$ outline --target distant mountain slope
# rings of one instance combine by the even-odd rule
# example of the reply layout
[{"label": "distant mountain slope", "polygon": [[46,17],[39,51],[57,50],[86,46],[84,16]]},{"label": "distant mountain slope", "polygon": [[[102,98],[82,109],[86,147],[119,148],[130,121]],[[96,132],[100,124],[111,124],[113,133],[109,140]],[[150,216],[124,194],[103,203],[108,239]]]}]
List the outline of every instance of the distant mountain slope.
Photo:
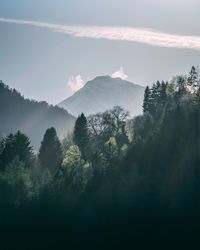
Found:
[{"label": "distant mountain slope", "polygon": [[32,100],[26,99],[18,92],[14,89],[11,89],[7,86],[0,80],[0,135],[6,135],[11,132],[15,132],[19,130],[26,134],[30,137],[32,144],[36,149],[38,149],[46,129],[52,126],[56,128],[59,136],[62,136],[68,130],[72,128],[75,122],[75,118],[71,115],[65,110],[56,106],[51,106],[44,102],[39,102]]},{"label": "distant mountain slope", "polygon": [[92,114],[99,112],[102,112],[113,107],[113,106],[118,105],[130,111],[131,115],[134,116],[142,113],[142,106],[144,90],[144,87],[132,83],[118,78],[112,78],[109,76],[100,76],[91,81],[87,82],[85,86],[70,97],[58,104],[59,106],[64,108],[74,115],[78,116],[77,115],[83,112],[87,115]]}]

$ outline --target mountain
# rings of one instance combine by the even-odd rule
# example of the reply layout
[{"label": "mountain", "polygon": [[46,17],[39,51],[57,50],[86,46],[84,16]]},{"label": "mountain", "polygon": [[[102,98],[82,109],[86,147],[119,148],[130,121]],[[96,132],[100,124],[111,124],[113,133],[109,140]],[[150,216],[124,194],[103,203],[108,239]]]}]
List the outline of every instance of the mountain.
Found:
[{"label": "mountain", "polygon": [[70,97],[58,104],[59,106],[64,108],[74,115],[76,116],[82,113],[82,112],[87,115],[92,114],[99,112],[102,112],[113,107],[114,106],[118,105],[130,111],[131,115],[134,116],[142,113],[142,107],[144,91],[144,87],[132,83],[118,78],[113,78],[109,76],[99,76],[93,80],[86,83],[85,86],[78,91]]},{"label": "mountain", "polygon": [[61,136],[69,130],[73,128],[76,119],[65,110],[57,106],[48,105],[46,102],[39,102],[32,100],[26,99],[18,92],[14,89],[11,89],[1,81],[0,82],[0,137],[4,136],[12,132],[13,133],[19,130],[29,136],[33,145],[35,149],[38,149],[46,129],[53,126],[57,131],[58,135]]}]

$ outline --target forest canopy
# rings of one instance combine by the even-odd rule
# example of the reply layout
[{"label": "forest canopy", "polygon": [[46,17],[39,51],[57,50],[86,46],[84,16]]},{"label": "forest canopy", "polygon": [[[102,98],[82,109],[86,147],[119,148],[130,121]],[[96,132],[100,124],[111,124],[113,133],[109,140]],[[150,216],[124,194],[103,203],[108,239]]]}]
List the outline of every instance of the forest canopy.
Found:
[{"label": "forest canopy", "polygon": [[[151,86],[146,87],[143,104],[143,115],[130,119],[129,112],[118,106],[104,112],[86,117],[83,113],[76,119],[75,125],[72,133],[68,133],[64,139],[60,141],[55,128],[48,128],[45,133],[38,153],[34,152],[29,138],[23,132],[12,133],[1,139],[0,146],[0,203],[2,208],[31,208],[34,212],[38,207],[40,214],[46,213],[46,209],[55,211],[66,218],[97,223],[106,218],[129,221],[134,218],[151,216],[168,215],[178,216],[188,214],[198,216],[200,201],[200,117],[200,80],[197,68],[193,67],[187,76],[175,76],[170,82],[158,81]],[[55,219],[52,215],[51,220]]]}]

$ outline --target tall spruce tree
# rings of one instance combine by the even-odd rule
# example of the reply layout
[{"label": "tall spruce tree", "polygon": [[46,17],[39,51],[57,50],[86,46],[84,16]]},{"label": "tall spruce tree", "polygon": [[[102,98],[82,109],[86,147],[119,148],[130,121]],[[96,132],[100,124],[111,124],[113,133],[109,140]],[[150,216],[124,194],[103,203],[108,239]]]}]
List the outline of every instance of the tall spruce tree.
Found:
[{"label": "tall spruce tree", "polygon": [[84,114],[82,113],[77,119],[75,124],[73,138],[75,145],[77,145],[79,148],[81,152],[83,158],[85,159],[89,158],[87,157],[88,155],[89,137],[88,132],[87,120]]},{"label": "tall spruce tree", "polygon": [[40,147],[38,158],[42,167],[47,168],[50,170],[51,174],[55,174],[58,169],[61,165],[63,158],[62,149],[61,144],[57,135],[55,128],[52,127],[52,128],[47,129]]},{"label": "tall spruce tree", "polygon": [[151,92],[149,87],[148,85],[145,89],[144,97],[143,104],[143,112],[145,113],[149,112],[150,105],[149,107],[150,104],[149,102],[150,100],[150,96]]},{"label": "tall spruce tree", "polygon": [[163,81],[162,81],[160,89],[159,100],[159,104],[161,105],[161,109],[162,108],[166,105],[167,97],[166,89],[167,87],[166,83]]},{"label": "tall spruce tree", "polygon": [[188,81],[188,85],[196,87],[198,83],[198,73],[197,69],[193,66],[191,69],[190,73],[189,74]]}]

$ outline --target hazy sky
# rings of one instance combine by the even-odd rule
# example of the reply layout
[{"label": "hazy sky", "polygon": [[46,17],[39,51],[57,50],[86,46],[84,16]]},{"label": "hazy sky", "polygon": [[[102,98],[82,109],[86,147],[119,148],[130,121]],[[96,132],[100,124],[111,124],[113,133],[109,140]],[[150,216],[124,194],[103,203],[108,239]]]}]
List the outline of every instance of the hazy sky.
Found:
[{"label": "hazy sky", "polygon": [[194,0],[41,0],[0,0],[0,78],[7,84],[21,91],[24,96],[40,100],[46,100],[51,103],[57,103],[73,93],[77,89],[84,85],[87,80],[99,75],[106,75],[121,76],[129,80],[143,85],[150,84],[157,80],[170,79],[173,75],[187,72],[192,65],[200,65],[200,30],[199,26],[200,20],[200,0]]}]

